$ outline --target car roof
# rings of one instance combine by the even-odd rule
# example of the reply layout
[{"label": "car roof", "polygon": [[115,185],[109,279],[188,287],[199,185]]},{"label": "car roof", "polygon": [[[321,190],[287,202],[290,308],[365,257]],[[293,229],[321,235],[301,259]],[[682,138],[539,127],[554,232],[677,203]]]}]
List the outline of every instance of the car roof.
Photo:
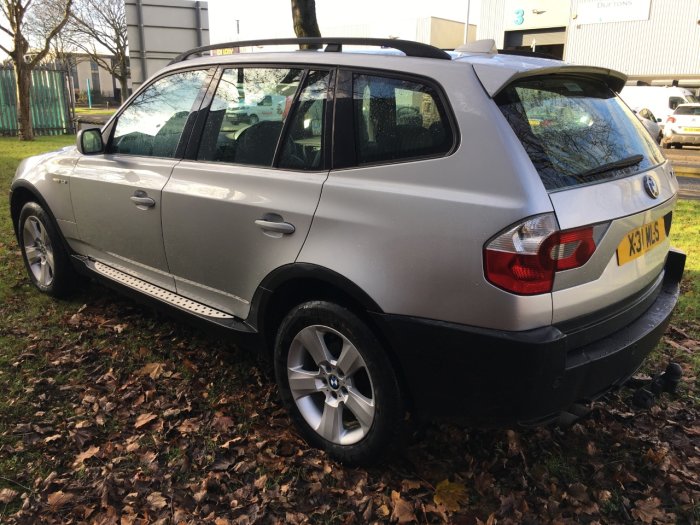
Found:
[{"label": "car roof", "polygon": [[[244,64],[274,64],[364,67],[402,71],[424,71],[428,76],[437,71],[454,71],[455,67],[472,68],[491,98],[513,81],[520,78],[543,75],[576,74],[597,78],[603,81],[617,93],[623,88],[627,78],[624,74],[611,69],[570,64],[559,60],[539,57],[496,53],[492,40],[478,41],[448,52],[427,45],[409,41],[349,38],[338,37],[317,39],[284,39],[261,41],[266,43],[281,42],[285,45],[295,42],[318,41],[328,44],[326,51],[312,50],[267,51],[187,58],[192,54],[213,49],[239,48],[256,42],[236,42],[198,48],[183,54],[164,70],[171,70],[194,67],[230,64],[234,62]],[[408,51],[381,48],[373,50],[336,46],[341,52],[328,52],[335,41],[342,42],[350,41],[354,45],[373,45],[404,46]],[[416,55],[410,45],[416,45]],[[421,54],[425,48],[425,55]]]}]

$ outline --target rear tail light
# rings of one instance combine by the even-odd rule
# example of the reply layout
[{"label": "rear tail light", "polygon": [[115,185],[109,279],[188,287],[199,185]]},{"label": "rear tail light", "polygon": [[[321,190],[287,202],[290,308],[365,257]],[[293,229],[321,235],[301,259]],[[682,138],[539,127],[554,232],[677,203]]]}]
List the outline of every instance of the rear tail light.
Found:
[{"label": "rear tail light", "polygon": [[672,124],[676,122],[676,119],[674,117],[670,116],[667,119],[667,123],[668,123]]},{"label": "rear tail light", "polygon": [[551,292],[556,272],[580,267],[588,261],[595,251],[598,243],[607,228],[607,223],[563,231],[559,231],[555,215],[550,213],[528,219],[512,227],[489,242],[484,250],[484,259],[485,275],[488,281],[502,289],[519,295],[532,295]]}]

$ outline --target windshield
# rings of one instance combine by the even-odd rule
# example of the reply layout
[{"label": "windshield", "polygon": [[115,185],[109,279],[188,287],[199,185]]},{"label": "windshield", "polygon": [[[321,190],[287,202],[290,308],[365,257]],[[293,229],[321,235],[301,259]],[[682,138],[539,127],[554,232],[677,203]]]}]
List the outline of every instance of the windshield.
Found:
[{"label": "windshield", "polygon": [[688,103],[696,103],[700,102],[700,98],[697,97],[692,95],[686,95],[685,98]]},{"label": "windshield", "polygon": [[[620,99],[603,82],[579,77],[549,76],[516,81],[496,96],[496,103],[523,145],[547,189],[551,191],[623,177],[649,169],[664,161],[661,153],[641,123]],[[625,161],[641,155],[641,161],[630,163]]]}]

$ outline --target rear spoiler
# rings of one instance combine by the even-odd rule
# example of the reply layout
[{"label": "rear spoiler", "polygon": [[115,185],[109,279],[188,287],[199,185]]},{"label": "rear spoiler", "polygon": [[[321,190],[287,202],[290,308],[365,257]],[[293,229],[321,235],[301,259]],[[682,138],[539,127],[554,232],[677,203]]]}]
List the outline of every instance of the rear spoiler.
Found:
[{"label": "rear spoiler", "polygon": [[550,67],[535,67],[518,70],[505,68],[501,65],[479,64],[473,64],[474,70],[482,85],[490,97],[494,97],[503,89],[514,81],[525,78],[553,75],[574,75],[597,79],[604,82],[614,93],[619,93],[625,85],[627,79],[626,75],[615,70],[591,66],[583,66],[564,64],[560,64]]}]

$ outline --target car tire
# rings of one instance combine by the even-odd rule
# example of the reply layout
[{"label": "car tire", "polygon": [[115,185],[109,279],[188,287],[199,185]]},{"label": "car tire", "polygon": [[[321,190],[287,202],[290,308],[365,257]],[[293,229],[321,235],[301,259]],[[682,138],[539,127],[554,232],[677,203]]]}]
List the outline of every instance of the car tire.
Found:
[{"label": "car tire", "polygon": [[249,116],[249,121],[251,125],[257,124],[259,122],[259,118],[257,115],[253,114],[252,114],[250,115]]},{"label": "car tire", "polygon": [[282,321],[276,339],[274,356],[275,374],[281,398],[292,419],[308,443],[324,450],[332,457],[346,464],[364,464],[372,462],[394,441],[402,422],[403,410],[398,382],[386,353],[369,327],[353,312],[336,304],[323,301],[310,301],[293,308]]},{"label": "car tire", "polygon": [[35,202],[28,202],[22,207],[19,217],[18,241],[26,269],[34,286],[42,292],[55,297],[65,297],[73,291],[77,276],[70,262],[69,255],[59,234],[51,218],[43,208]]}]

